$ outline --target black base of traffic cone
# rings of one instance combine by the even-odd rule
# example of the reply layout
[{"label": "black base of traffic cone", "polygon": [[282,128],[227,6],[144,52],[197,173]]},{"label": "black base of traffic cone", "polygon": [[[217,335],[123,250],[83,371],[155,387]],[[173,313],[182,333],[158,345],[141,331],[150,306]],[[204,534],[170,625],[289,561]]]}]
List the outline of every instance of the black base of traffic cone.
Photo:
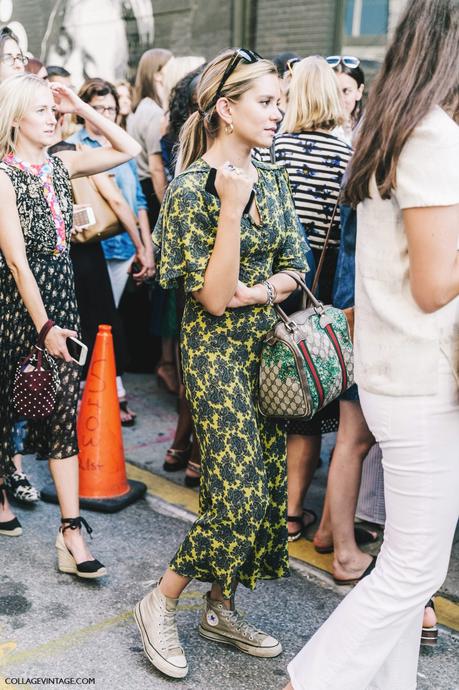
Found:
[{"label": "black base of traffic cone", "polygon": [[[133,480],[128,481],[130,489],[127,493],[118,497],[97,499],[91,498],[79,498],[80,507],[84,509],[107,513],[115,513],[125,508],[144,496],[146,492],[147,488],[145,484],[141,482]],[[41,497],[45,502],[58,504],[58,502],[56,490],[54,484],[48,484],[40,491]]]}]

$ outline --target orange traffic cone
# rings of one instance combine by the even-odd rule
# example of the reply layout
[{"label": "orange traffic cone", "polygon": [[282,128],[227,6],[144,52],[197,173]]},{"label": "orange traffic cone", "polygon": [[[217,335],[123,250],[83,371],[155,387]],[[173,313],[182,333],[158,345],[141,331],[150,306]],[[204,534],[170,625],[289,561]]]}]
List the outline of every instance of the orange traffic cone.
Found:
[{"label": "orange traffic cone", "polygon": [[[146,486],[141,482],[127,480],[119,406],[116,385],[116,373],[113,341],[110,325],[100,325],[98,330],[82,399],[77,425],[79,458],[80,507],[105,512],[115,512],[129,505],[145,494]],[[57,498],[54,487],[45,487],[41,494],[44,500],[56,502]]]},{"label": "orange traffic cone", "polygon": [[79,447],[79,464],[80,504],[84,507],[111,513],[128,505],[145,493],[146,487],[141,482],[127,482],[118,396],[116,386],[116,373],[113,341],[110,325],[100,325],[97,334],[81,404],[77,427]]}]

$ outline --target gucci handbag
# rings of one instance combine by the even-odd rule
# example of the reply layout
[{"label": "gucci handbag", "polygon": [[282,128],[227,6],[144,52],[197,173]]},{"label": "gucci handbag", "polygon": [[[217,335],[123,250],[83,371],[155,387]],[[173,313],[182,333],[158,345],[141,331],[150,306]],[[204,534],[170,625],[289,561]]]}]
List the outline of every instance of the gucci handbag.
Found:
[{"label": "gucci handbag", "polygon": [[19,363],[15,373],[12,396],[14,411],[19,418],[30,420],[37,420],[46,418],[53,412],[60,383],[57,366],[54,360],[47,352],[44,345],[45,339],[49,331],[54,325],[54,321],[48,320],[39,333],[37,341],[30,354],[23,358]]},{"label": "gucci handbag", "polygon": [[308,420],[350,387],[353,383],[353,349],[348,322],[342,310],[329,306],[325,306],[315,298],[304,282],[295,274],[284,271],[294,279],[307,296],[312,306],[288,316],[279,306],[274,305],[280,319],[263,341],[259,374],[259,407],[262,414],[267,417]]}]

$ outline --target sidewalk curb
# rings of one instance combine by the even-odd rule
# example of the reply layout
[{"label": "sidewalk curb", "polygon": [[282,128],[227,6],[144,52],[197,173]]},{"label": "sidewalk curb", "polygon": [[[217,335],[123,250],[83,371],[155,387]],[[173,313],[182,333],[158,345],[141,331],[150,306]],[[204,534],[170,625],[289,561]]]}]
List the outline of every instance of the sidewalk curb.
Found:
[{"label": "sidewalk curb", "polygon": [[[196,516],[199,508],[199,500],[197,491],[179,485],[155,473],[137,466],[127,460],[126,465],[127,475],[129,479],[141,481],[147,485],[147,494],[178,507],[181,511]],[[333,580],[330,576],[333,558],[332,554],[318,554],[315,550],[313,544],[305,539],[300,540],[289,544],[289,554],[293,560],[306,565],[311,569],[310,575],[320,578],[322,583],[339,592],[347,593],[351,589],[346,587],[335,587]],[[459,604],[443,596],[435,596],[435,605],[439,624],[455,631],[459,631]],[[186,518],[185,514],[182,518]]]}]

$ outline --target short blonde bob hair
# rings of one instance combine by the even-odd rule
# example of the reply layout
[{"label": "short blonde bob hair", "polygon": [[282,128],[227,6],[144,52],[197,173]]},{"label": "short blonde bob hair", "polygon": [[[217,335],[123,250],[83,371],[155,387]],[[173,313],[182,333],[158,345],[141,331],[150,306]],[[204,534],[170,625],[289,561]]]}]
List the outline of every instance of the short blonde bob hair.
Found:
[{"label": "short blonde bob hair", "polygon": [[294,66],[289,92],[289,99],[285,115],[281,127],[281,132],[300,132],[321,129],[330,130],[344,123],[344,115],[337,77],[332,68],[323,57],[311,56],[302,60]]},{"label": "short blonde bob hair", "polygon": [[25,114],[30,109],[35,98],[40,89],[47,89],[49,92],[49,86],[47,82],[33,74],[24,73],[9,77],[0,84],[0,160],[6,155],[11,153],[15,154],[16,149],[18,129],[12,125],[16,121],[20,121]]}]

